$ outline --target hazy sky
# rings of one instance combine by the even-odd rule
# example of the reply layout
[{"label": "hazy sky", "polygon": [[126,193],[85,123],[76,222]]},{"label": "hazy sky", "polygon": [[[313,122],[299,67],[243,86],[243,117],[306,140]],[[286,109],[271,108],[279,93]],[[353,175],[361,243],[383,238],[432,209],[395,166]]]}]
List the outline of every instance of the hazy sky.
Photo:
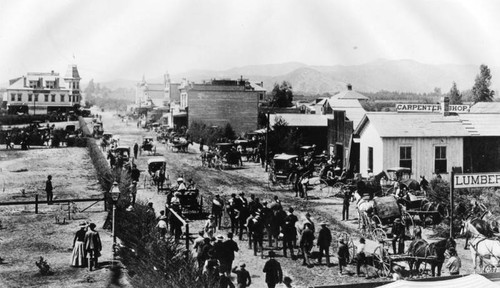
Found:
[{"label": "hazy sky", "polygon": [[392,59],[411,59],[430,64],[449,63],[500,66],[500,1],[388,0],[340,0],[336,1],[320,0],[245,0],[201,0],[117,1],[89,0],[76,1],[62,0],[38,1],[0,0],[0,84],[29,72],[55,70],[64,73],[68,63],[76,63],[85,82],[93,78],[98,82],[115,79],[141,79],[143,72],[148,77],[157,78],[167,70],[174,74],[193,69],[206,69],[223,70],[238,66],[296,61],[314,65],[361,64],[381,58]]}]

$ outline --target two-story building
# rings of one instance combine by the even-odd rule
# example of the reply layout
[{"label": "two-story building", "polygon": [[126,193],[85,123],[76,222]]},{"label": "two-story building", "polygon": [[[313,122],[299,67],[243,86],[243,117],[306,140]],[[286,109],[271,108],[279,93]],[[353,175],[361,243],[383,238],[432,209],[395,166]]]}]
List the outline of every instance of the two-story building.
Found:
[{"label": "two-story building", "polygon": [[[258,111],[259,103],[265,100],[265,94],[266,90],[259,84],[252,83],[242,78],[238,80],[213,80],[200,83],[194,83],[184,80],[177,86],[179,93],[173,93],[172,86],[170,90],[171,96],[171,102],[170,109],[172,116],[172,121],[175,127],[187,126],[196,121],[202,122],[209,125],[223,127],[227,124],[230,124],[236,133],[252,131],[258,128]],[[176,102],[178,96],[178,104]]]},{"label": "two-story building", "polygon": [[66,73],[64,77],[53,71],[47,73],[29,72],[27,74],[9,81],[9,85],[6,91],[7,95],[7,109],[10,114],[18,113],[41,114],[46,114],[55,111],[62,112],[66,112],[72,109],[75,104],[80,104],[81,101],[80,84],[81,79],[76,65],[69,65]]}]

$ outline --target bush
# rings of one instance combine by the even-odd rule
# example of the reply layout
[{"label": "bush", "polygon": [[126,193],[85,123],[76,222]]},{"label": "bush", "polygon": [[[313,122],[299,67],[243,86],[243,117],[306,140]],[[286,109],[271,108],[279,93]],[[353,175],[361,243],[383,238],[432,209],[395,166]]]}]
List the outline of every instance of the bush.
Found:
[{"label": "bush", "polygon": [[38,268],[41,275],[43,276],[47,276],[55,274],[51,271],[51,267],[50,266],[44,258],[40,256],[39,261],[36,261],[35,263]]}]

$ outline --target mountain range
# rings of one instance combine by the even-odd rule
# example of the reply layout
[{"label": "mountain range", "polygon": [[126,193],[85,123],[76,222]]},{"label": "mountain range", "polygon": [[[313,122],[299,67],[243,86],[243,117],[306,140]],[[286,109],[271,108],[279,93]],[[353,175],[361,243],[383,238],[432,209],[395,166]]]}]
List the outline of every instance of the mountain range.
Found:
[{"label": "mountain range", "polygon": [[[294,62],[276,64],[243,66],[222,71],[200,70],[194,70],[183,73],[170,75],[173,82],[178,82],[184,78],[194,82],[200,82],[205,80],[226,78],[233,79],[245,78],[253,82],[263,82],[264,86],[268,91],[272,90],[274,83],[280,83],[284,81],[290,82],[295,94],[314,95],[326,93],[334,94],[345,89],[348,83],[352,84],[354,90],[362,92],[377,92],[382,90],[403,92],[426,93],[432,92],[436,88],[440,88],[444,94],[451,88],[452,82],[456,82],[459,90],[467,90],[472,88],[476,76],[479,72],[479,65],[456,65],[452,64],[434,65],[421,63],[413,60],[389,60],[381,59],[364,64],[356,65],[317,66]],[[100,84],[114,90],[119,87],[126,88],[134,87],[139,80],[127,80],[121,79]],[[490,67],[492,78],[492,90],[498,90],[500,81],[495,81],[495,77],[500,77],[500,67]],[[158,75],[161,77],[145,78],[150,83],[163,83],[163,75]]]}]

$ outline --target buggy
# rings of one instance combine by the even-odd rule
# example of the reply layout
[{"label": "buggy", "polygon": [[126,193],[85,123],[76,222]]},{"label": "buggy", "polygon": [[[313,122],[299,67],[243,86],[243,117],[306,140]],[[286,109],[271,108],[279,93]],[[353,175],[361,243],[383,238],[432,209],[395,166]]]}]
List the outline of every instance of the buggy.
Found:
[{"label": "buggy", "polygon": [[123,164],[127,164],[130,159],[130,147],[126,146],[117,146],[113,151],[115,155],[115,158],[116,156],[118,160],[120,157],[123,161]]},{"label": "buggy", "polygon": [[[167,162],[165,157],[154,157],[156,158],[152,158],[147,161],[148,167],[148,175],[145,175],[145,178],[144,185],[149,182],[152,186],[157,186],[157,182],[158,180],[156,175],[157,173],[156,172],[160,170],[163,167],[165,167]],[[147,178],[149,174],[149,181],[147,181],[146,176]],[[160,192],[162,191],[157,191]]]},{"label": "buggy", "polygon": [[153,137],[144,137],[143,140],[143,142],[140,148],[142,152],[143,151],[148,151],[148,154],[151,155],[151,154],[156,155],[156,147],[154,144],[154,142]]},{"label": "buggy", "polygon": [[237,140],[234,142],[236,146],[237,144],[237,150],[241,155],[241,157],[245,157],[247,162],[253,161],[257,163],[259,156],[257,149],[257,143],[256,141],[246,140]]},{"label": "buggy", "polygon": [[95,122],[93,126],[93,137],[96,138],[100,138],[102,137],[104,132],[103,127],[103,123],[101,122]]},{"label": "buggy", "polygon": [[297,176],[296,163],[298,159],[298,155],[280,154],[276,154],[271,163],[269,174],[268,182],[268,186],[271,191],[278,188],[284,189],[285,188],[291,190],[295,187]]},{"label": "buggy", "polygon": [[235,149],[235,144],[231,143],[216,143],[216,154],[214,158],[214,167],[220,170],[228,169],[226,168],[230,167],[235,167],[242,166],[241,153]]}]

